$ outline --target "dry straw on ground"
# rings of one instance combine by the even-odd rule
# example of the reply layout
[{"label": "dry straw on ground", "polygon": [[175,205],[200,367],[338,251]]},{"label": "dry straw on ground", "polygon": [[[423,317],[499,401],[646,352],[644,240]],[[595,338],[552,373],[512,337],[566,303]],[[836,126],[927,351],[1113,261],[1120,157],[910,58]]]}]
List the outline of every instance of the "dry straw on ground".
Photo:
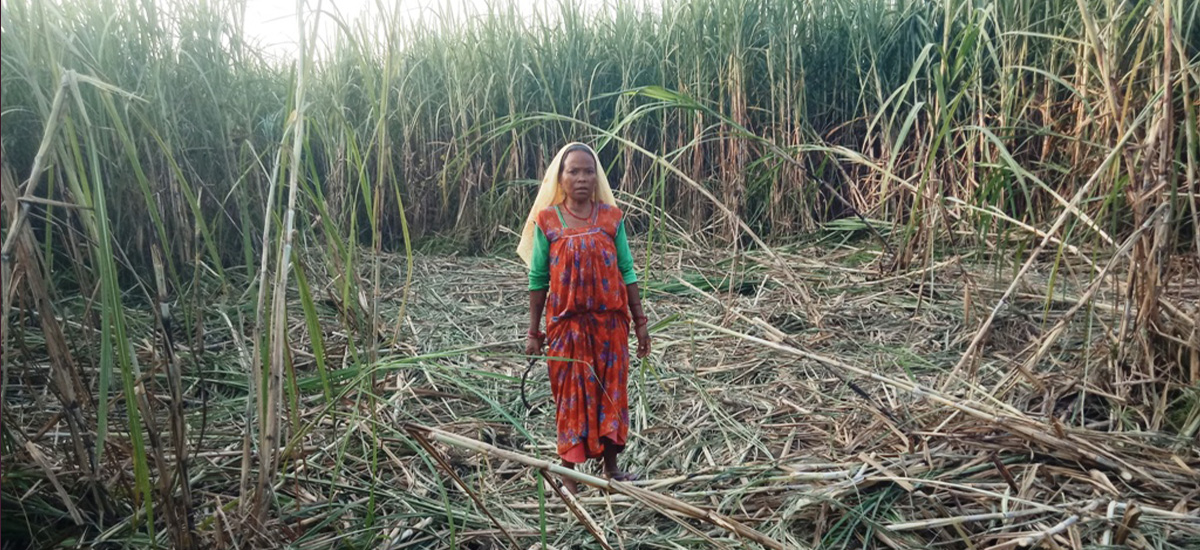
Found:
[{"label": "dry straw on ground", "polygon": [[[660,8],[623,0],[593,14],[566,0],[557,13],[524,18],[516,0],[490,1],[487,15],[405,21],[398,9],[355,20],[295,3],[300,37],[327,23],[341,32],[320,54],[308,49],[287,64],[269,62],[241,33],[242,1],[7,0],[0,6],[3,47],[0,270],[4,471],[1,550],[19,543],[102,548],[280,547],[831,548],[1196,548],[1200,415],[1200,234],[1197,34],[1200,4],[1186,1],[1022,0],[987,2],[664,0]],[[531,396],[543,412],[525,411],[519,392],[526,302],[521,265],[509,260],[412,255],[414,249],[508,253],[507,235],[557,144],[578,139],[597,144],[634,226],[657,350],[632,370],[633,442],[623,459],[644,481],[594,487],[573,501],[557,490],[545,370],[534,371]]]},{"label": "dry straw on ground", "polygon": [[[1105,331],[1088,329],[1120,314],[1107,291],[1097,293],[1095,307],[1071,319],[1039,362],[1020,366],[1050,327],[1071,309],[1083,290],[1067,284],[1047,303],[1041,264],[998,316],[970,378],[949,376],[992,300],[1008,281],[971,270],[970,258],[951,259],[909,275],[877,276],[870,250],[812,248],[776,251],[802,279],[820,319],[807,319],[801,299],[769,268],[746,262],[731,276],[722,263],[680,252],[657,259],[644,280],[656,351],[631,373],[632,443],[622,459],[642,480],[582,492],[573,511],[541,478],[555,479],[551,415],[523,410],[517,385],[525,362],[517,354],[525,307],[521,268],[511,261],[467,258],[418,258],[411,301],[395,347],[372,373],[337,368],[347,351],[333,296],[320,305],[329,325],[323,343],[335,387],[356,388],[353,378],[377,377],[375,393],[347,390],[331,402],[305,396],[285,421],[290,438],[276,490],[280,514],[250,539],[236,514],[242,400],[220,398],[248,353],[228,315],[210,315],[204,346],[230,365],[187,382],[211,388],[205,442],[194,454],[191,470],[200,534],[219,546],[290,543],[300,548],[330,548],[374,530],[379,547],[529,547],[545,541],[553,547],[740,547],[744,541],[772,548],[902,548],[940,546],[995,549],[1037,545],[1072,549],[1124,543],[1143,548],[1185,548],[1200,542],[1200,455],[1195,440],[1130,429],[1130,414],[1185,424],[1198,414],[1195,400],[1169,404],[1171,411],[1124,408],[1130,393],[1116,378]],[[6,421],[33,428],[52,418],[56,401],[42,397],[5,409]],[[318,385],[310,350],[293,351],[299,388]],[[542,366],[530,378],[529,398],[545,411],[550,394]],[[55,469],[38,449],[63,445],[63,434],[45,432],[28,444],[49,473]],[[1166,294],[1174,304],[1197,304],[1196,286],[1181,286]],[[45,366],[26,365],[12,374],[31,384],[45,372]],[[327,296],[327,281],[312,279],[316,294]],[[126,521],[93,541],[122,534]],[[860,386],[870,402],[848,388],[843,379]],[[78,497],[56,488],[65,505]],[[400,286],[382,294],[390,305]],[[402,259],[383,261],[394,273]],[[976,304],[962,303],[968,287]],[[303,330],[298,317],[289,330]]]}]

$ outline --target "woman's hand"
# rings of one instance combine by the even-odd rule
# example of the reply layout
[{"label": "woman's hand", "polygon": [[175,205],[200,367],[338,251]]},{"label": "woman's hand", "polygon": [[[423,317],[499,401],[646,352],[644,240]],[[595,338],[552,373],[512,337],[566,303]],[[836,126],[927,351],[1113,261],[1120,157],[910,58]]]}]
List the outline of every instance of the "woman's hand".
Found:
[{"label": "woman's hand", "polygon": [[543,354],[542,352],[544,347],[544,337],[532,335],[527,335],[525,350],[525,354],[528,356],[539,356]]},{"label": "woman's hand", "polygon": [[651,341],[647,326],[645,323],[640,323],[635,326],[635,332],[638,340],[636,354],[639,359],[647,357],[651,350]]}]

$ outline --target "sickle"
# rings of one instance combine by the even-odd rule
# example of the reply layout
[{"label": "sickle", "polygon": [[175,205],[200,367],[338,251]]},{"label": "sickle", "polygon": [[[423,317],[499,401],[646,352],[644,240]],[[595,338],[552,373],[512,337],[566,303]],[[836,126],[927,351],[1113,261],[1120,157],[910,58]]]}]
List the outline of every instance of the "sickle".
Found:
[{"label": "sickle", "polygon": [[535,365],[537,360],[536,358],[531,358],[528,363],[527,367],[523,373],[521,378],[520,389],[522,401],[526,410],[530,412],[530,414],[536,414],[540,412],[540,409],[536,409],[530,405],[526,397],[525,384],[528,376]]}]

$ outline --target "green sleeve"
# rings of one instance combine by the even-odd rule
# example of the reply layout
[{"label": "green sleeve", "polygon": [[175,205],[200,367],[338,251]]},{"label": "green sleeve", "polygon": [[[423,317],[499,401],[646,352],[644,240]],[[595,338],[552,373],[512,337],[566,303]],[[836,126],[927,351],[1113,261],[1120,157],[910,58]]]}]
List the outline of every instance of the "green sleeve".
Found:
[{"label": "green sleeve", "polygon": [[629,284],[636,283],[638,279],[635,271],[633,259],[629,247],[623,220],[619,223],[616,235],[615,242],[617,252],[618,266],[622,275],[625,284]]},{"label": "green sleeve", "polygon": [[535,226],[535,235],[529,274],[529,291],[545,290],[549,288],[549,245],[548,240],[541,228]]}]

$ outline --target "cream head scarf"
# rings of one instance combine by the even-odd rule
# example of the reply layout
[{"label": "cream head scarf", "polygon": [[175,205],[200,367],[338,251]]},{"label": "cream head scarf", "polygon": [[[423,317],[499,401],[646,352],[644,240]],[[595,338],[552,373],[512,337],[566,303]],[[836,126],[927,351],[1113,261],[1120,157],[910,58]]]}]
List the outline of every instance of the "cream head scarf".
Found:
[{"label": "cream head scarf", "polygon": [[615,198],[596,154],[589,146],[579,142],[571,142],[560,149],[546,170],[541,186],[525,222],[516,254],[529,266],[531,262],[537,215],[544,209],[562,203],[566,200],[566,194],[559,184],[559,173],[567,151],[573,147],[580,146],[592,155],[596,168],[596,191],[594,198],[596,202],[616,206]]}]

